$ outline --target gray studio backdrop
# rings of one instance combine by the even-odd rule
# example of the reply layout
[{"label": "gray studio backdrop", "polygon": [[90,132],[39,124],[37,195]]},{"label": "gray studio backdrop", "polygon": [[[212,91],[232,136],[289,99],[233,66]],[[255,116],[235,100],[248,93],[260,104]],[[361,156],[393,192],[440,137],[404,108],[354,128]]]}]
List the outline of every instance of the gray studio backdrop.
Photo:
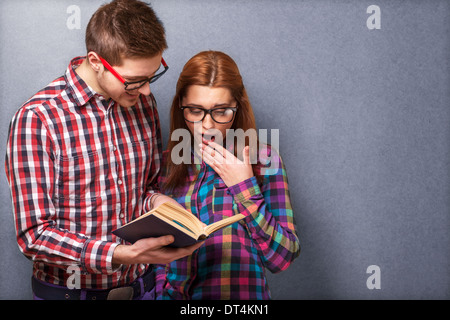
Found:
[{"label": "gray studio backdrop", "polygon": [[[450,203],[450,69],[450,1],[321,0],[289,1],[254,0],[250,1],[154,0],[152,6],[165,24],[169,46],[164,56],[170,67],[169,72],[151,87],[158,101],[165,144],[168,140],[168,111],[177,78],[184,63],[197,52],[208,49],[221,50],[231,55],[239,65],[256,115],[258,128],[267,129],[269,140],[273,131],[278,130],[280,151],[287,167],[291,193],[302,250],[300,257],[284,273],[268,275],[273,299],[450,299],[450,273],[449,226]],[[91,15],[105,1],[63,0],[21,1],[1,0],[0,5],[0,93],[0,162],[1,172],[0,203],[0,299],[30,299],[31,263],[19,252],[15,239],[9,191],[4,172],[4,157],[9,121],[16,109],[35,92],[63,73],[72,57],[84,55],[84,30]]]}]

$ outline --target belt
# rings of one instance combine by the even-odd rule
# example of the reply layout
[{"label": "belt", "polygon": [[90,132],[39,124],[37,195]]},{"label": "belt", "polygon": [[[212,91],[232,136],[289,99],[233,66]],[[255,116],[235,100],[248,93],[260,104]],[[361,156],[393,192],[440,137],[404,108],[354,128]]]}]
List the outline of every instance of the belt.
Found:
[{"label": "belt", "polygon": [[65,287],[57,286],[43,282],[32,276],[32,289],[35,296],[41,299],[48,300],[98,300],[117,299],[134,299],[153,289],[155,285],[155,272],[151,269],[142,276],[127,286],[103,290],[89,289],[69,289]]}]

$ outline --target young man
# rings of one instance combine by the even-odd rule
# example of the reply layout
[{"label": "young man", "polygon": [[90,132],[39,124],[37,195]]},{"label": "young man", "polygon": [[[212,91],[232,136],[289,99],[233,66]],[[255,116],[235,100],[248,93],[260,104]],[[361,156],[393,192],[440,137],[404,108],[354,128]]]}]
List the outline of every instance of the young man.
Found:
[{"label": "young man", "polygon": [[33,293],[35,299],[94,299],[121,298],[144,299],[154,296],[154,275],[149,264],[169,262],[191,254],[199,245],[181,249],[174,249],[165,247],[173,240],[171,236],[143,239],[132,245],[126,244],[112,234],[113,230],[136,218],[153,207],[171,199],[156,192],[156,178],[160,169],[162,143],[156,103],[148,85],[168,69],[161,55],[167,47],[163,26],[151,8],[143,2],[132,0],[117,0],[100,7],[90,20],[86,32],[87,56],[73,59],[64,75],[36,94],[19,109],[11,121],[5,165],[7,177],[10,184],[18,243],[21,251],[33,261]]}]

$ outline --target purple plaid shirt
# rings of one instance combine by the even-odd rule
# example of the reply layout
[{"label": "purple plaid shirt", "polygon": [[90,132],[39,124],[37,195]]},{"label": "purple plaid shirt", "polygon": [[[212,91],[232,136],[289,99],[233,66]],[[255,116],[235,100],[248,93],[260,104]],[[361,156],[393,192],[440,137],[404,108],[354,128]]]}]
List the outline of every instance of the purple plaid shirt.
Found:
[{"label": "purple plaid shirt", "polygon": [[[255,176],[229,188],[214,170],[203,162],[189,168],[189,183],[179,188],[177,194],[169,194],[206,224],[210,224],[228,216],[243,213],[247,218],[215,233],[206,240],[204,245],[189,256],[166,265],[160,265],[157,269],[157,285],[158,299],[164,300],[173,299],[270,299],[270,293],[265,274],[265,268],[275,273],[286,269],[299,254],[300,250],[289,194],[286,170],[279,155],[269,148],[265,158],[260,160],[265,165],[258,165],[259,170],[264,179],[260,186]],[[160,179],[160,186],[163,186],[164,175]]]}]

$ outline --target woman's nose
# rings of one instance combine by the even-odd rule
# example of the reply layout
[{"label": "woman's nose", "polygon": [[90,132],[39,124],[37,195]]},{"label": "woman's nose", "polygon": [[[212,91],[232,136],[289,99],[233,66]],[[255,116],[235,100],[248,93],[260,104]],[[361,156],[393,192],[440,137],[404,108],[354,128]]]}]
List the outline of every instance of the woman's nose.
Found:
[{"label": "woman's nose", "polygon": [[215,124],[215,123],[210,114],[206,114],[202,122],[202,125],[205,129],[209,129],[214,128]]}]

